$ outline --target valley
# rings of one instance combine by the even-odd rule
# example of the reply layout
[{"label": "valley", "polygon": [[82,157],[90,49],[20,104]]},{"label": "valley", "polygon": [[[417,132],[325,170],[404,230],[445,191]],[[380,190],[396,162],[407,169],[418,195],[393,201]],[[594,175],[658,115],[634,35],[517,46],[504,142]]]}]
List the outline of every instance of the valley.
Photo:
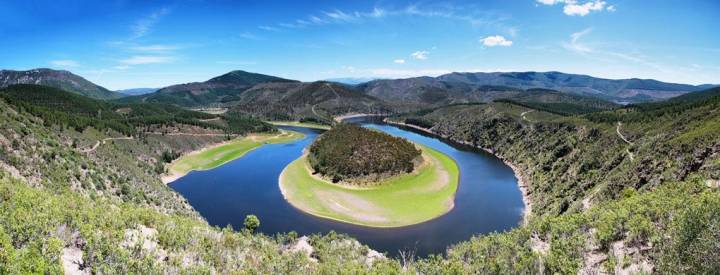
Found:
[{"label": "valley", "polygon": [[[324,82],[306,83],[236,71],[204,83],[184,85],[134,97],[101,100],[54,86],[19,84],[0,90],[2,117],[0,167],[0,215],[0,242],[5,252],[0,258],[4,271],[60,271],[68,266],[99,272],[116,270],[174,272],[241,270],[274,273],[334,271],[440,273],[458,269],[463,273],[502,273],[514,270],[574,273],[584,270],[649,271],[708,271],[714,258],[709,242],[679,237],[689,234],[712,240],[720,195],[712,183],[720,177],[720,145],[717,140],[718,88],[689,93],[668,100],[624,105],[613,103],[616,99],[526,87],[507,89],[509,97],[481,100],[457,97],[426,101],[375,92],[366,94],[363,87]],[[304,152],[319,135],[346,124],[355,124],[407,140],[422,150],[422,161],[410,172],[388,177],[367,186],[352,186],[313,174]],[[166,100],[177,94],[216,94],[199,101]],[[132,237],[140,232],[148,233],[150,245],[134,250]],[[246,227],[245,215],[259,216],[260,228]],[[401,262],[409,250],[419,256],[410,262]],[[59,258],[76,259],[61,266]],[[701,223],[698,227],[688,227],[688,221]],[[196,112],[222,108],[224,112]]]}]

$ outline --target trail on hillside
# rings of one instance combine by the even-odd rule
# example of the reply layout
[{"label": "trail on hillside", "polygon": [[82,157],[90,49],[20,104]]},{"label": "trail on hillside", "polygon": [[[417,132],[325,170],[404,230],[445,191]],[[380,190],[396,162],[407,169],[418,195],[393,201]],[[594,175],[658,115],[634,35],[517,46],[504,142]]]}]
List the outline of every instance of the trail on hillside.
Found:
[{"label": "trail on hillside", "polygon": [[240,136],[237,134],[230,134],[220,133],[216,134],[212,133],[179,133],[173,132],[173,133],[153,132],[149,132],[145,134],[149,134],[159,135],[174,136],[178,136],[182,135],[187,136]]},{"label": "trail on hillside", "polygon": [[95,151],[101,144],[105,144],[107,141],[112,140],[131,140],[135,138],[131,136],[132,137],[119,137],[109,138],[105,138],[96,142],[91,148],[85,149],[82,151],[85,153],[87,153]]},{"label": "trail on hillside", "polygon": [[[198,133],[173,133],[153,132],[149,132],[145,134],[161,135],[170,136],[178,136],[182,135],[189,136],[203,136],[216,137],[235,136],[239,136],[236,134],[212,134],[208,133],[204,134]],[[94,151],[102,144],[104,144],[111,140],[132,140],[135,138],[131,136],[129,137],[119,137],[105,138],[96,142],[92,147],[82,150],[83,153],[89,153]]]},{"label": "trail on hillside", "polygon": [[530,111],[526,111],[520,114],[521,118],[524,120],[525,120],[529,122],[533,122],[531,120],[526,117],[526,115],[535,111],[536,110],[528,110]]},{"label": "trail on hillside", "polygon": [[[632,145],[634,144],[630,141],[621,133],[620,129],[622,125],[622,123],[618,121],[616,129],[616,132],[621,139],[625,142],[630,145]],[[634,155],[631,151],[630,153],[630,148],[626,148],[626,152],[632,161],[634,161]]]},{"label": "trail on hillside", "polygon": [[202,122],[207,122],[219,120],[222,118],[220,117],[214,117],[216,118],[206,119],[197,119]]}]

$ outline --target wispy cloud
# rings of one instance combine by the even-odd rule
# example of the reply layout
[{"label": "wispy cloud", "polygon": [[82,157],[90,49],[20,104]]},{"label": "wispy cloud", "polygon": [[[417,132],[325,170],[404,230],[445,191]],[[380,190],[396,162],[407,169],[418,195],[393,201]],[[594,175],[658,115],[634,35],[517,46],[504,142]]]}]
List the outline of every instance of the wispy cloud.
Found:
[{"label": "wispy cloud", "polygon": [[423,50],[419,50],[421,51],[417,51],[410,54],[411,57],[417,60],[424,60],[428,59],[429,51]]},{"label": "wispy cloud", "polygon": [[52,66],[64,68],[71,68],[80,66],[78,62],[74,60],[53,60],[49,62]]},{"label": "wispy cloud", "polygon": [[280,29],[275,27],[263,25],[262,26],[258,26],[259,29],[267,31],[271,31],[275,32],[280,31]]},{"label": "wispy cloud", "polygon": [[444,68],[430,68],[412,69],[382,68],[357,68],[353,66],[345,66],[338,70],[330,70],[321,72],[324,76],[345,77],[358,77],[381,78],[403,78],[425,76],[431,76],[433,77],[454,72],[499,72],[518,71],[511,69],[462,69],[456,68],[452,69]]},{"label": "wispy cloud", "polygon": [[120,64],[131,65],[151,64],[164,63],[169,63],[175,61],[176,58],[172,56],[154,56],[144,55],[142,56],[133,56],[126,59],[120,60]]},{"label": "wispy cloud", "polygon": [[146,52],[169,52],[178,50],[183,47],[176,45],[167,45],[155,44],[153,45],[143,45],[131,46],[129,49],[133,51]]},{"label": "wispy cloud", "polygon": [[565,49],[570,51],[602,62],[619,63],[625,63],[629,62],[648,67],[660,72],[669,73],[674,70],[657,62],[651,61],[641,54],[632,52],[631,50],[627,49],[623,52],[612,49],[594,47],[580,40],[592,32],[592,28],[588,28],[581,31],[570,34],[570,41],[562,44]]},{"label": "wispy cloud", "polygon": [[493,35],[495,36],[491,36],[485,37],[480,39],[480,42],[485,46],[490,47],[501,46],[506,47],[510,46],[514,43],[513,42],[500,35]]},{"label": "wispy cloud", "polygon": [[584,54],[592,53],[593,49],[586,45],[580,42],[580,39],[584,36],[592,32],[592,28],[588,28],[581,31],[570,34],[570,38],[571,38],[569,42],[564,42],[562,46],[566,49],[577,53]]},{"label": "wispy cloud", "polygon": [[253,33],[249,32],[242,32],[244,33],[240,33],[239,36],[241,38],[249,40],[261,40],[261,38]]},{"label": "wispy cloud", "polygon": [[600,11],[607,10],[613,12],[616,10],[615,6],[606,4],[607,2],[600,0],[594,0],[586,1],[582,2],[577,0],[536,0],[536,2],[540,4],[547,5],[563,4],[563,11],[566,15],[573,16],[585,16],[595,11]]},{"label": "wispy cloud", "polygon": [[136,21],[131,27],[133,34],[132,39],[136,39],[144,36],[150,32],[152,28],[156,25],[159,20],[170,12],[170,8],[162,8],[147,16]]},{"label": "wispy cloud", "polygon": [[351,22],[358,19],[360,17],[358,13],[353,14],[351,13],[346,13],[342,11],[338,10],[333,10],[335,11],[327,12],[323,12],[326,17],[339,21]]},{"label": "wispy cloud", "polygon": [[512,36],[515,36],[517,32],[517,27],[508,26],[503,23],[510,17],[500,16],[492,12],[488,12],[476,7],[462,6],[456,6],[449,4],[414,4],[398,9],[387,9],[376,7],[368,11],[345,11],[336,9],[312,14],[294,21],[277,23],[272,25],[264,25],[258,26],[259,29],[276,32],[285,29],[294,29],[331,24],[346,24],[350,23],[355,24],[375,20],[393,16],[411,16],[444,18],[450,20],[463,21],[468,23],[475,27],[488,26],[492,26],[507,33]]},{"label": "wispy cloud", "polygon": [[393,62],[397,64],[405,64],[406,62],[406,60],[404,59],[395,59]]}]

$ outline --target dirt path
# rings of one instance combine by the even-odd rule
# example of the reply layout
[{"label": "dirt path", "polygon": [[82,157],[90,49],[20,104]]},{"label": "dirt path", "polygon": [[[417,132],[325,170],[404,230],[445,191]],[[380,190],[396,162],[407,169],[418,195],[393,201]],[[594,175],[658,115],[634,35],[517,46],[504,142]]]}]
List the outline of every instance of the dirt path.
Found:
[{"label": "dirt path", "polygon": [[199,119],[199,121],[203,122],[207,122],[219,120],[222,118],[220,117],[214,117],[216,118],[206,119]]},{"label": "dirt path", "polygon": [[[619,137],[625,142],[630,145],[633,145],[633,143],[626,138],[621,132],[620,129],[622,125],[621,121],[617,123],[616,131]],[[629,157],[630,157],[631,161],[634,161],[634,155],[631,151],[630,153],[630,148],[626,148],[626,150],[625,150]]]},{"label": "dirt path", "polygon": [[520,114],[521,118],[524,120],[525,120],[529,122],[533,122],[527,118],[526,115],[535,111],[536,110],[528,110],[530,111],[526,111]]},{"label": "dirt path", "polygon": [[158,135],[175,136],[179,136],[183,135],[188,136],[206,136],[215,137],[219,136],[223,137],[225,136],[229,136],[233,137],[234,136],[239,136],[236,134],[213,134],[209,133],[205,134],[193,133],[172,133],[154,132],[150,132],[146,134],[150,134]]},{"label": "dirt path", "polygon": [[[185,133],[170,133],[154,132],[150,132],[146,134],[148,134],[174,136],[186,135],[187,136],[198,136],[221,137],[230,136],[233,137],[238,135],[236,134],[207,134]],[[111,140],[132,140],[135,138],[131,136],[132,137],[121,137],[105,138],[96,142],[92,147],[82,150],[83,153],[89,153],[94,151],[102,144],[104,144]]]},{"label": "dirt path", "polygon": [[623,123],[619,122],[617,124],[616,131],[618,135],[622,140],[631,145],[633,144],[632,142],[627,139],[626,138],[620,131],[622,124]]},{"label": "dirt path", "polygon": [[91,148],[85,149],[82,151],[85,153],[87,153],[95,151],[101,144],[105,144],[107,141],[112,140],[131,140],[135,138],[133,137],[117,137],[113,138],[106,138],[96,142]]}]

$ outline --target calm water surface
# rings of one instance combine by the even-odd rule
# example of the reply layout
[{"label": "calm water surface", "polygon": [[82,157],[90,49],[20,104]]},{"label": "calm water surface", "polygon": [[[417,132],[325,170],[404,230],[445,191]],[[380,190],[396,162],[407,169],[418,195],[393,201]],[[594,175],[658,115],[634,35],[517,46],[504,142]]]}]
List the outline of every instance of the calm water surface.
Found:
[{"label": "calm water surface", "polygon": [[394,126],[355,119],[356,123],[432,147],[452,157],[460,167],[460,182],[456,196],[455,207],[446,215],[421,224],[389,229],[372,228],[348,224],[314,217],[295,209],[284,200],[278,186],[278,177],[286,165],[301,156],[302,152],[322,131],[296,127],[282,127],[304,133],[306,138],[290,143],[265,145],[248,153],[243,157],[209,171],[194,171],[174,182],[170,186],[185,197],[190,203],[210,224],[223,227],[229,224],[236,228],[242,228],[244,217],[249,214],[256,214],[261,222],[260,231],[266,234],[294,231],[301,235],[334,231],[348,234],[374,249],[395,256],[401,250],[412,250],[419,256],[443,253],[448,246],[478,234],[511,229],[521,222],[524,205],[512,170],[497,158],[485,152]]}]

